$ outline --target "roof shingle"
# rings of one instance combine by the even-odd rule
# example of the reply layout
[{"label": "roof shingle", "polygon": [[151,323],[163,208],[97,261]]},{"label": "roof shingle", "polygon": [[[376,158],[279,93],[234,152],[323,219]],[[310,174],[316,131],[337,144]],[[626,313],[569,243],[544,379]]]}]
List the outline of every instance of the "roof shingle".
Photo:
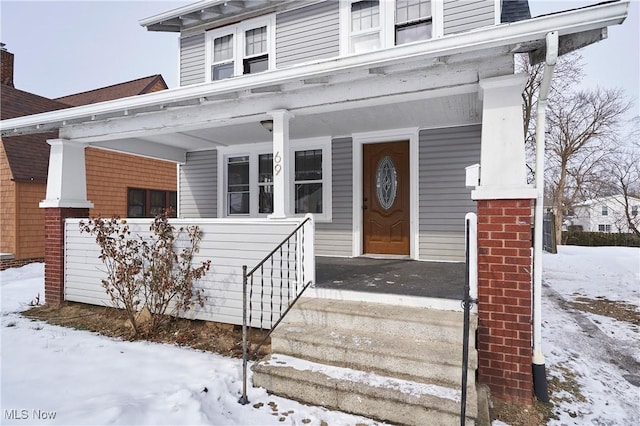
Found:
[{"label": "roof shingle", "polygon": [[[64,97],[54,100],[17,89],[8,85],[0,84],[0,116],[2,120],[94,103],[147,93],[167,89],[167,85],[161,75],[156,75]],[[19,182],[27,182],[46,183],[47,179],[49,158],[49,146],[46,140],[58,138],[58,131],[47,133],[5,137],[1,139],[14,181]]]},{"label": "roof shingle", "polygon": [[113,85],[93,90],[57,98],[54,100],[74,106],[78,106],[102,102],[117,99],[149,93],[168,88],[164,80],[161,75],[154,75],[127,82]]}]

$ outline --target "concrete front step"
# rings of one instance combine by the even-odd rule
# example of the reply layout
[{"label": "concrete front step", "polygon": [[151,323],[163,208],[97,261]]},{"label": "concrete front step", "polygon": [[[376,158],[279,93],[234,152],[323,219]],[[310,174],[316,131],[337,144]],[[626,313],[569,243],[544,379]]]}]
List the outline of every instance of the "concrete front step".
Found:
[{"label": "concrete front step", "polygon": [[[461,382],[462,342],[462,334],[455,343],[425,340],[422,336],[404,335],[389,336],[383,333],[370,334],[358,331],[344,330],[331,327],[291,324],[280,325],[271,336],[271,348],[273,352],[327,364],[368,371],[372,371],[382,374],[420,382],[430,382],[459,387]],[[477,351],[471,350],[469,354],[469,383],[474,383],[477,364]]]},{"label": "concrete front step", "polygon": [[[253,380],[254,386],[264,387],[273,393],[304,402],[399,424],[412,425],[460,425],[460,390],[440,386],[417,383],[355,370],[319,364],[280,354],[273,354],[270,359],[256,363],[253,367]],[[466,424],[472,425],[477,414],[477,395],[475,391],[468,393]]]},{"label": "concrete front step", "polygon": [[[419,336],[423,340],[446,342],[461,342],[463,333],[463,312],[458,312],[375,303],[314,298],[302,298],[296,304],[295,308],[291,310],[285,318],[285,323],[291,325],[298,324],[302,325],[323,326],[345,330],[354,330],[368,334],[405,335]],[[472,315],[470,339],[470,346],[475,347],[475,333],[473,332],[477,327],[476,317]]]}]

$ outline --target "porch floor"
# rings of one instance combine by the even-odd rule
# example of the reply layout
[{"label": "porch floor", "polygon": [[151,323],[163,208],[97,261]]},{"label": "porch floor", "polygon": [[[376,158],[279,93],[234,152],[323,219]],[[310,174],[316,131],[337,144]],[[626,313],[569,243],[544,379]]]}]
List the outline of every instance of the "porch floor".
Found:
[{"label": "porch floor", "polygon": [[458,300],[463,299],[465,279],[465,263],[426,262],[402,259],[376,259],[363,257],[349,258],[316,256],[316,288],[325,288],[330,289],[436,298]]}]

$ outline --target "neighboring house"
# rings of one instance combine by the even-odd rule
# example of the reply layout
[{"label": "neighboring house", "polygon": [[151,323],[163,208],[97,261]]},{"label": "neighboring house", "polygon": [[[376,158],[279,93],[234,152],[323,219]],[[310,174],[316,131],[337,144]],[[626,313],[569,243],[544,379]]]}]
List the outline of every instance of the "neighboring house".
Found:
[{"label": "neighboring house", "polygon": [[[0,146],[0,193],[2,202],[0,209],[0,254],[0,268],[10,267],[44,259],[45,244],[44,211],[38,207],[38,203],[45,198],[50,147],[46,140],[57,138],[57,130],[51,133],[4,137]],[[176,166],[169,162],[89,148],[86,152],[87,192],[95,204],[90,215],[144,217],[151,215],[159,208],[176,205]],[[2,56],[1,118],[6,119],[143,94],[168,89],[161,75],[157,75],[73,95],[53,100],[17,89],[13,86],[13,69],[14,55],[3,48],[0,52]]]},{"label": "neighboring house", "polygon": [[[493,396],[531,403],[533,383],[531,371],[536,335],[532,306],[541,306],[533,294],[531,244],[532,206],[539,192],[528,184],[522,127],[522,93],[527,75],[514,75],[514,54],[528,53],[533,62],[547,61],[605,38],[607,27],[624,22],[629,2],[610,2],[530,19],[527,1],[296,1],[286,0],[237,2],[205,0],[142,20],[146,29],[180,34],[180,87],[148,95],[1,121],[1,135],[37,133],[59,129],[59,138],[52,142],[49,186],[42,206],[52,230],[50,264],[63,265],[64,218],[85,216],[93,200],[81,178],[86,175],[80,160],[89,154],[77,144],[152,157],[179,163],[178,213],[185,222],[207,226],[207,246],[225,248],[205,280],[214,296],[194,317],[242,325],[242,265],[253,264],[282,240],[283,226],[311,213],[316,225],[302,245],[315,241],[315,254],[346,257],[371,256],[461,263],[465,258],[464,214],[478,211],[478,380],[491,386]],[[58,303],[65,298],[102,304],[99,280],[84,274],[68,275],[70,289],[65,293],[65,274],[53,266],[47,280],[47,303]],[[65,261],[88,262],[89,243],[72,243]],[[358,301],[387,303],[389,296],[356,293],[350,296]],[[91,297],[79,293],[89,285],[93,289]],[[402,297],[396,303],[411,304],[410,297]]]},{"label": "neighboring house", "polygon": [[568,219],[573,227],[577,226],[581,227],[583,231],[590,232],[621,233],[631,233],[627,216],[628,214],[636,228],[640,227],[640,198],[630,197],[626,201],[624,195],[615,195],[592,199],[573,206],[573,215]]}]

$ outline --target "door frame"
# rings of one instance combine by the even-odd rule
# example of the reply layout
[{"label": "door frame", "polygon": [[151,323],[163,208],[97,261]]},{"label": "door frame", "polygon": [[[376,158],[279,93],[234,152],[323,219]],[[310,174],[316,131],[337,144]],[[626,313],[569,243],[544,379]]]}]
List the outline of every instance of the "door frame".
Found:
[{"label": "door frame", "polygon": [[418,147],[419,137],[418,133],[419,129],[415,128],[394,129],[357,133],[352,134],[352,150],[353,154],[352,173],[352,185],[353,191],[352,208],[353,238],[352,242],[353,256],[363,256],[363,215],[362,208],[363,186],[363,144],[403,141],[409,141],[409,172],[410,186],[409,190],[410,200],[410,259],[419,259],[419,237],[418,182],[419,156]]}]

